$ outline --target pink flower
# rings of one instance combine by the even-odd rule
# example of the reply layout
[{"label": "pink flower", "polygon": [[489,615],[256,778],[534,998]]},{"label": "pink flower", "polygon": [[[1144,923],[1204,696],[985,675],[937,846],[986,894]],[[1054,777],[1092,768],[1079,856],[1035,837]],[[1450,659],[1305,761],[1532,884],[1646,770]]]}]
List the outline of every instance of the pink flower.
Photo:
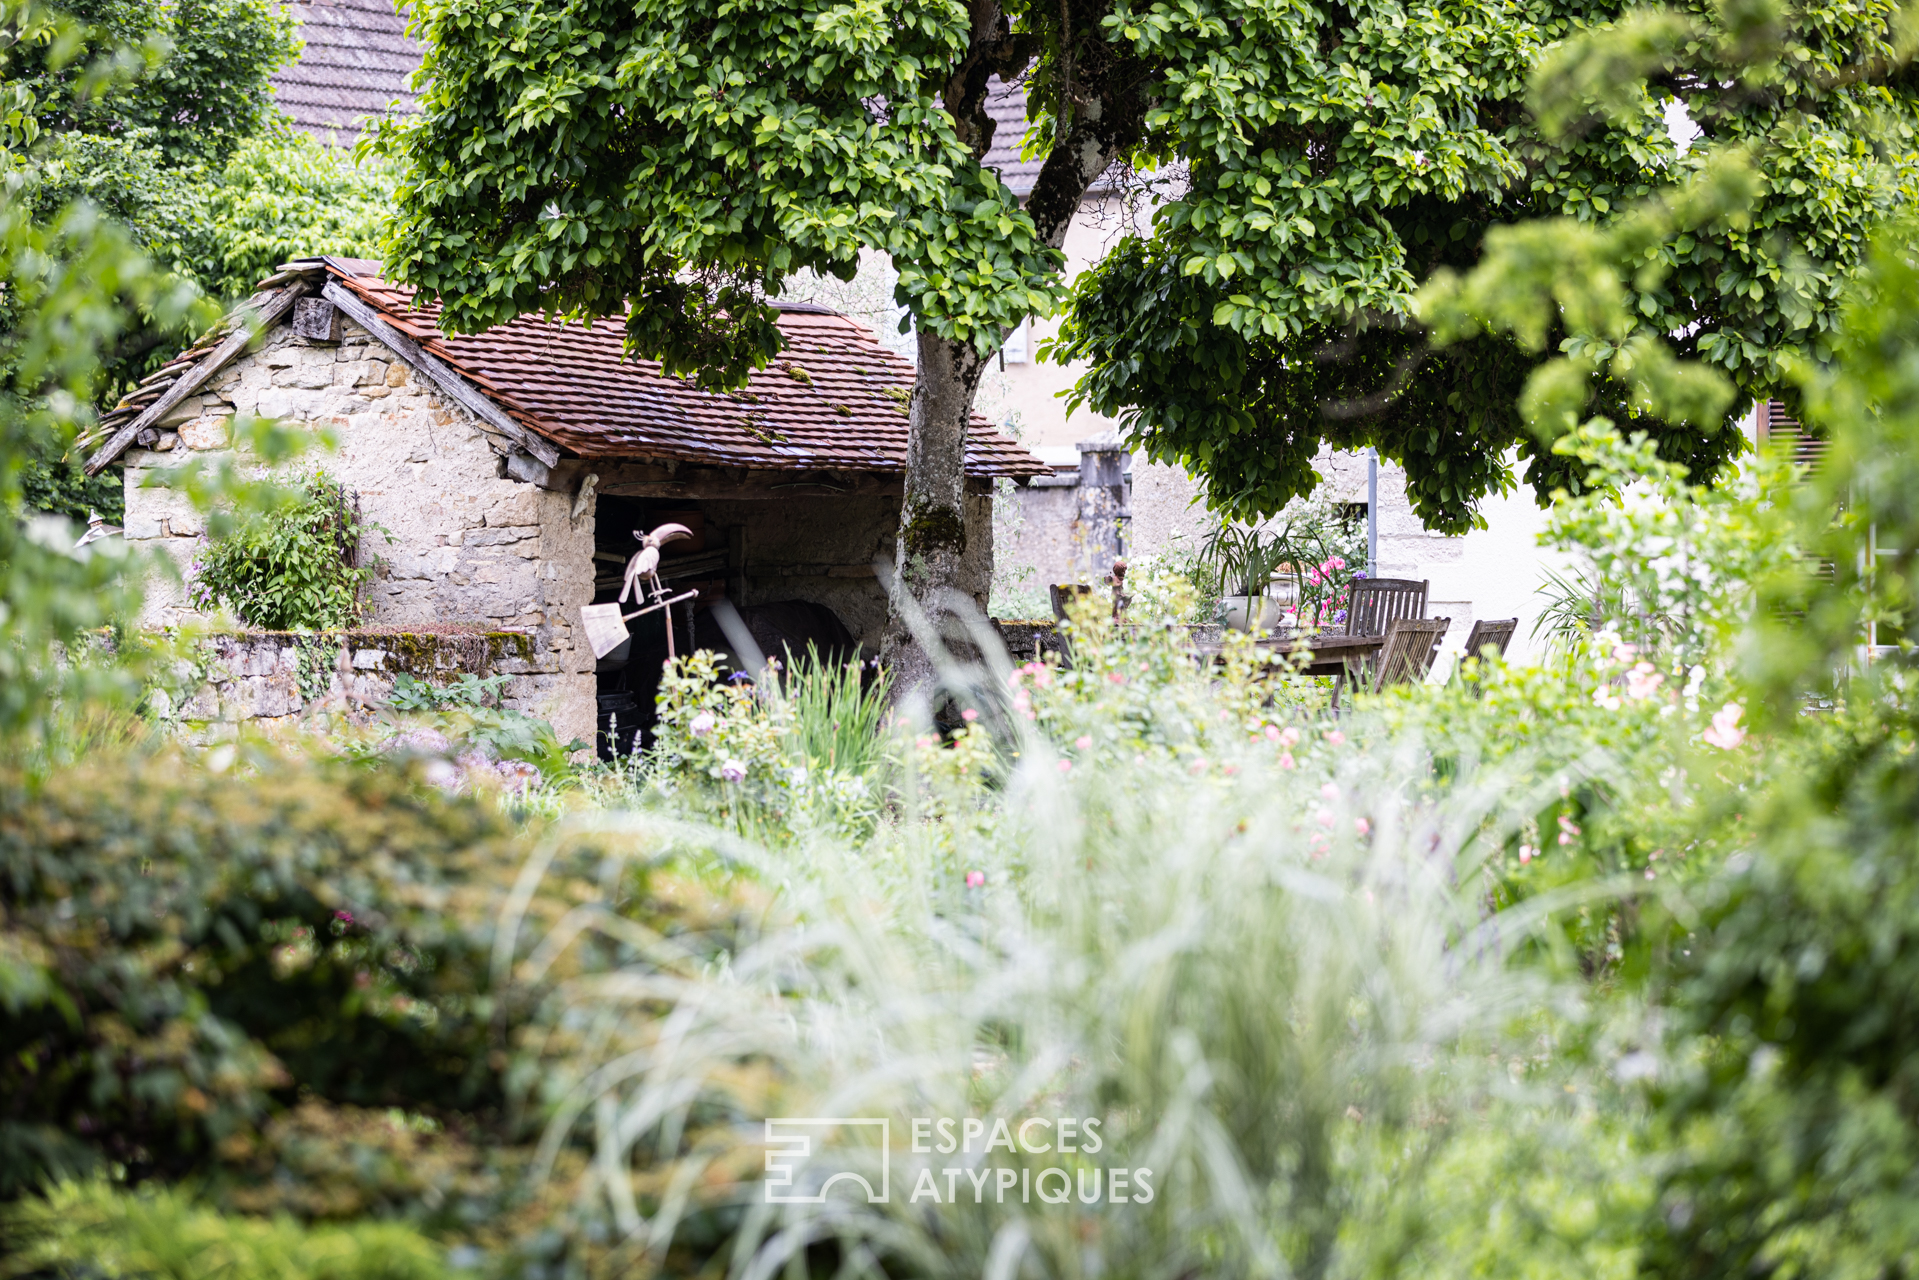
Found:
[{"label": "pink flower", "polygon": [[1333,570],[1337,570],[1345,568],[1347,564],[1343,557],[1334,556],[1328,563]]},{"label": "pink flower", "polygon": [[689,730],[694,737],[704,737],[712,731],[716,724],[716,717],[710,712],[702,711],[693,718],[689,725]]},{"label": "pink flower", "polygon": [[1561,813],[1558,817],[1558,824],[1560,831],[1558,839],[1559,844],[1563,846],[1570,846],[1582,832],[1580,828],[1574,824],[1567,814]]},{"label": "pink flower", "polygon": [[1301,736],[1297,728],[1289,726],[1279,734],[1279,740],[1283,746],[1290,748],[1298,744]]},{"label": "pink flower", "polygon": [[971,723],[979,719],[979,712],[975,709],[971,708],[967,708],[962,711],[961,716],[965,722]]},{"label": "pink flower", "polygon": [[1189,772],[1196,776],[1204,772],[1207,768],[1207,762],[1202,759],[1193,761],[1189,768]]},{"label": "pink flower", "polygon": [[1278,762],[1279,767],[1286,770],[1292,770],[1295,766],[1295,759],[1289,751],[1283,751],[1279,757]]},{"label": "pink flower", "polygon": [[1225,775],[1230,777],[1236,775],[1238,770],[1236,765],[1228,764],[1222,767],[1222,771]]},{"label": "pink flower", "polygon": [[1739,704],[1730,702],[1712,716],[1711,726],[1702,735],[1707,744],[1723,750],[1732,750],[1737,748],[1745,741],[1746,731],[1737,724],[1743,713],[1743,707]]},{"label": "pink flower", "polygon": [[1341,796],[1340,788],[1334,782],[1328,782],[1323,784],[1320,790],[1322,797],[1331,802],[1337,802]]},{"label": "pink flower", "polygon": [[1281,735],[1280,729],[1276,726],[1268,723],[1264,728],[1264,734],[1267,739],[1272,742],[1276,742],[1280,741]]},{"label": "pink flower", "polygon": [[1073,766],[1072,760],[1061,759],[1057,763],[1058,771],[1063,775],[1070,773]]},{"label": "pink flower", "polygon": [[1093,741],[1089,735],[1082,735],[1076,739],[1074,744],[1076,748],[1083,751],[1088,749],[1093,745]]},{"label": "pink flower", "polygon": [[1636,700],[1641,700],[1651,697],[1656,693],[1663,678],[1649,662],[1641,661],[1632,668],[1628,674],[1626,687],[1627,695]]},{"label": "pink flower", "polygon": [[1127,677],[1122,673],[1116,671],[1108,673],[1107,680],[1111,683],[1117,685],[1124,685],[1127,681]]},{"label": "pink flower", "polygon": [[1522,844],[1519,848],[1518,853],[1519,859],[1522,864],[1528,864],[1539,852],[1528,844]]},{"label": "pink flower", "polygon": [[746,776],[747,768],[744,763],[736,759],[729,759],[722,763],[720,770],[720,777],[724,780],[730,782],[739,782]]},{"label": "pink flower", "polygon": [[984,873],[976,870],[967,872],[965,878],[965,883],[968,888],[979,888],[984,886],[985,882]]},{"label": "pink flower", "polygon": [[1031,704],[1029,695],[1023,689],[1016,693],[1012,700],[1015,709],[1023,712],[1029,709]]},{"label": "pink flower", "polygon": [[1342,745],[1346,742],[1346,737],[1341,730],[1333,730],[1326,734],[1326,739],[1329,744],[1336,746]]},{"label": "pink flower", "polygon": [[1364,817],[1359,817],[1354,820],[1355,831],[1359,836],[1364,837],[1369,835],[1371,828],[1369,820]]},{"label": "pink flower", "polygon": [[1321,826],[1331,828],[1334,823],[1333,814],[1327,809],[1323,807],[1315,811],[1314,818]]}]

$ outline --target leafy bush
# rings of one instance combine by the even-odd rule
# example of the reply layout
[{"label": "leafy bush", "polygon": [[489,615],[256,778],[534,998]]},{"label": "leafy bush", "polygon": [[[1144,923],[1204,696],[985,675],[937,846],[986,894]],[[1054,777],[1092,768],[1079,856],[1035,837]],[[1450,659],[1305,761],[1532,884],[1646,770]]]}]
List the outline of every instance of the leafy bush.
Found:
[{"label": "leafy bush", "polygon": [[208,611],[227,606],[249,625],[270,630],[341,630],[352,626],[364,613],[363,589],[376,573],[373,565],[362,561],[362,538],[380,527],[362,521],[356,499],[324,471],[312,471],[300,481],[292,501],[279,510],[253,516],[227,534],[210,539],[194,563],[188,588],[194,607]]},{"label": "leafy bush", "polygon": [[281,263],[295,257],[321,255],[378,257],[378,227],[392,197],[392,180],[377,160],[357,158],[283,125],[257,132],[236,147],[206,191],[206,224],[195,245],[195,265],[205,287],[217,297],[243,298]]},{"label": "leafy bush", "polygon": [[452,1274],[443,1250],[411,1228],[397,1223],[361,1223],[350,1226],[309,1228],[285,1218],[271,1220],[225,1216],[199,1205],[182,1192],[161,1187],[129,1192],[98,1182],[51,1186],[44,1197],[17,1201],[0,1215],[0,1232],[16,1267],[33,1274],[80,1277],[105,1274],[129,1280],[216,1280],[233,1275],[264,1280],[440,1280]]},{"label": "leafy bush", "polygon": [[170,755],[119,754],[64,771],[42,785],[11,775],[0,780],[0,904],[6,921],[0,960],[0,1038],[14,1048],[0,1065],[2,1194],[17,1194],[47,1171],[81,1175],[111,1160],[136,1173],[178,1174],[200,1167],[303,1090],[341,1104],[482,1110],[500,1106],[505,1092],[489,1021],[485,914],[463,911],[502,892],[515,860],[513,829],[486,804],[441,799],[399,771],[293,760],[252,750],[228,767],[245,772],[243,783]]}]

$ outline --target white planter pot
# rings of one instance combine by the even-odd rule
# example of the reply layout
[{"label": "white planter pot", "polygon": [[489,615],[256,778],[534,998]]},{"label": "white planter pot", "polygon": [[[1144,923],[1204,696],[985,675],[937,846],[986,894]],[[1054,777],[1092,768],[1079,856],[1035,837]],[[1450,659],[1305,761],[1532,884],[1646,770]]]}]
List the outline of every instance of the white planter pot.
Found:
[{"label": "white planter pot", "polygon": [[1225,613],[1225,627],[1240,631],[1249,631],[1256,625],[1261,631],[1272,631],[1278,624],[1282,615],[1282,603],[1270,595],[1256,598],[1258,612],[1255,617],[1250,606],[1255,598],[1243,596],[1226,596],[1222,601]]}]

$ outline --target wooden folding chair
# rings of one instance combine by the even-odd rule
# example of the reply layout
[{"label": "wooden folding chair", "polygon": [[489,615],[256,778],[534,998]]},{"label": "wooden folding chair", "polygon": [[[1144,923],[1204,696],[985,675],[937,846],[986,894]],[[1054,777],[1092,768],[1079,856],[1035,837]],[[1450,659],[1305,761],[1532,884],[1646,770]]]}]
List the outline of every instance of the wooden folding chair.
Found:
[{"label": "wooden folding chair", "polygon": [[1490,646],[1496,650],[1496,655],[1503,658],[1516,631],[1517,618],[1499,620],[1483,620],[1475,621],[1466,640],[1463,657],[1480,657],[1485,648]]},{"label": "wooden folding chair", "polygon": [[1384,641],[1373,670],[1372,691],[1377,692],[1393,683],[1416,683],[1424,680],[1431,668],[1440,644],[1450,625],[1448,618],[1418,619],[1395,618],[1387,624]]},{"label": "wooden folding chair", "polygon": [[1389,623],[1396,619],[1418,619],[1424,617],[1427,603],[1428,581],[1381,579],[1357,579],[1352,583],[1347,611],[1346,635],[1371,636],[1385,634]]}]

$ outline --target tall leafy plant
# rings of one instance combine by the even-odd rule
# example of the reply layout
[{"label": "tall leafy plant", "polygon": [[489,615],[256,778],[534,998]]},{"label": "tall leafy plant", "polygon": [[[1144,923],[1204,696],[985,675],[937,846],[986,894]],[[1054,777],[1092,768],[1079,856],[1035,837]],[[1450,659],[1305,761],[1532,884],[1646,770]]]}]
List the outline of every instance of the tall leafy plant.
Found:
[{"label": "tall leafy plant", "polygon": [[271,630],[339,630],[355,624],[365,612],[363,590],[376,570],[362,560],[361,541],[366,533],[380,528],[363,521],[355,498],[332,476],[317,470],[304,477],[292,502],[280,509],[251,517],[225,536],[214,538],[196,561],[189,595],[197,609],[229,608],[248,624]]}]

